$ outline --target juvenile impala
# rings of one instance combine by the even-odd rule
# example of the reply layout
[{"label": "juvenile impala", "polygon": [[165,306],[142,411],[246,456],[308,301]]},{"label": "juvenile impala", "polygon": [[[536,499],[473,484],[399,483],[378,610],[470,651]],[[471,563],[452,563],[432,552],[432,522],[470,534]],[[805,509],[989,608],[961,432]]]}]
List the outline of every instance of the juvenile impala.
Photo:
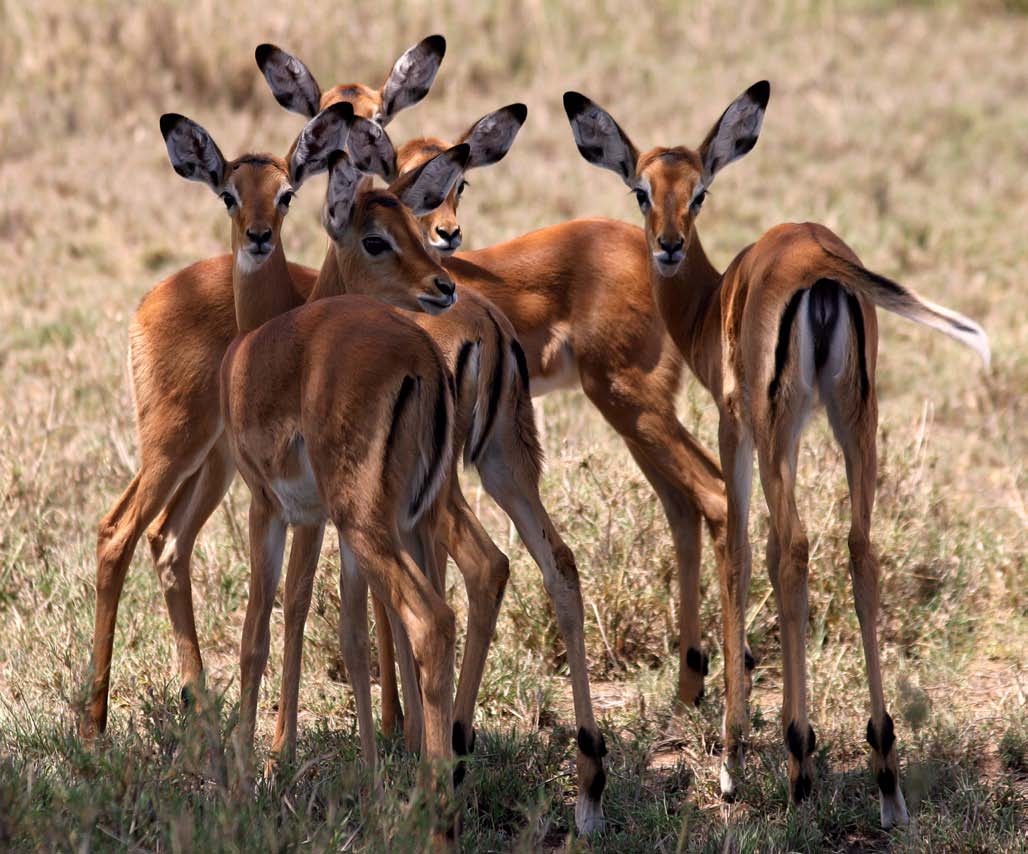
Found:
[{"label": "juvenile impala", "polygon": [[[258,244],[272,249],[262,264],[255,266],[246,252],[218,256],[190,265],[156,285],[141,301],[130,330],[129,356],[141,462],[132,482],[100,523],[97,542],[96,607],[92,656],[93,682],[79,731],[88,739],[106,728],[111,664],[117,610],[127,571],[140,536],[145,530],[174,633],[184,698],[193,694],[204,678],[191,595],[190,560],[196,537],[229,488],[235,471],[218,418],[219,368],[226,349],[237,333],[232,280],[244,290],[260,290],[266,280],[287,274],[294,279],[296,305],[305,300],[314,274],[296,275],[302,268],[286,262],[277,219],[269,239]],[[336,88],[353,90],[362,115],[387,121],[425,96],[446,50],[442,36],[431,36],[403,53],[380,91],[360,84]],[[296,533],[302,548],[307,534],[302,528]],[[287,208],[291,195],[282,195],[282,209]],[[292,557],[310,548],[291,551]],[[276,66],[280,74],[289,69]]]},{"label": "juvenile impala", "polygon": [[[232,455],[250,489],[251,588],[241,647],[241,739],[245,748],[252,747],[258,689],[268,655],[270,615],[281,569],[286,525],[293,524],[312,531],[305,541],[316,555],[326,519],[337,527],[342,555],[341,594],[357,584],[358,575],[393,609],[411,646],[424,713],[424,745],[427,759],[447,759],[451,754],[455,619],[434,581],[440,577],[435,562],[436,500],[451,471],[454,406],[451,380],[438,349],[424,332],[403,316],[361,296],[326,299],[291,310],[297,299],[287,275],[266,279],[260,288],[235,289],[238,334],[221,363],[220,410]],[[353,113],[349,103],[336,103],[309,121],[285,161],[266,155],[249,155],[227,163],[205,130],[180,115],[164,115],[160,121],[171,161],[180,175],[206,184],[217,195],[233,199],[233,247],[253,247],[251,232],[263,235],[282,214],[275,201],[297,190],[304,179],[328,168],[330,155],[337,155]],[[402,277],[393,278],[394,296],[410,308],[442,312],[455,302],[454,285],[424,250],[405,252]],[[459,176],[468,152],[465,146],[442,157],[410,191],[425,204],[443,199]],[[398,230],[377,221],[381,239],[417,250],[420,236],[412,218],[395,198],[379,192],[376,199],[400,214]],[[294,590],[286,593],[287,615],[296,605]],[[326,209],[330,220],[337,208],[330,192]],[[342,638],[363,627],[343,625]]]},{"label": "juvenile impala", "polygon": [[[486,249],[459,253],[443,261],[463,293],[473,290],[486,296],[510,321],[525,352],[533,395],[578,385],[620,436],[661,500],[670,526],[678,565],[679,595],[679,701],[686,705],[700,702],[708,658],[702,653],[699,621],[701,526],[705,519],[712,538],[720,576],[724,574],[726,509],[723,480],[717,461],[683,428],[675,412],[675,397],[682,380],[682,358],[667,333],[649,286],[649,255],[641,229],[615,220],[583,219],[547,227]],[[304,116],[310,116],[313,97],[299,98],[291,90],[296,87],[318,94],[322,90],[302,62],[281,50],[273,55],[290,69],[289,74],[266,75],[280,103]],[[398,161],[402,173],[417,167],[439,140],[417,140],[401,148]],[[445,252],[438,226],[452,236],[454,228],[445,205],[426,224],[427,235]],[[705,279],[709,266],[701,250],[683,266],[683,275]],[[459,183],[450,200],[459,198]]]},{"label": "juvenile impala", "polygon": [[751,567],[747,527],[754,447],[770,516],[767,562],[778,610],[784,666],[782,730],[789,753],[790,791],[796,803],[811,793],[815,735],[808,721],[804,646],[808,617],[808,540],[797,511],[794,492],[799,439],[807,419],[820,399],[845,458],[851,503],[850,568],[871,694],[871,717],[867,729],[879,795],[883,828],[909,820],[899,784],[893,721],[885,708],[876,627],[879,603],[878,564],[869,535],[875,494],[877,405],[875,383],[878,338],[875,305],[938,329],[977,351],[987,366],[990,346],[982,329],[966,317],[928,302],[902,286],[864,268],[853,251],[826,227],[811,223],[778,225],[741,252],[721,277],[702,259],[708,275],[682,274],[690,259],[698,253],[694,222],[716,173],[755,146],[771,88],[762,80],[730,104],[698,148],[656,148],[641,154],[608,113],[579,93],[567,92],[563,100],[579,151],[589,162],[615,172],[638,196],[651,260],[650,282],[662,314],[686,361],[715,399],[720,414],[719,443],[723,470],[728,473],[728,548],[732,570],[723,594],[727,696],[722,791],[731,795],[743,766],[743,748],[748,726],[743,678],[744,617]]},{"label": "juvenile impala", "polygon": [[[582,833],[602,828],[603,756],[606,748],[593,716],[584,641],[584,615],[575,559],[552,523],[539,497],[540,451],[536,436],[524,356],[508,321],[487,299],[468,291],[444,316],[415,315],[413,319],[439,346],[457,387],[457,409],[454,449],[478,469],[484,487],[511,519],[541,570],[567,649],[578,731],[578,796],[575,822]],[[494,162],[511,145],[525,115],[524,107],[498,112],[493,131],[443,151],[392,184],[389,193],[368,189],[364,177],[371,172],[391,179],[397,157],[385,132],[372,122],[356,119],[348,143],[349,154],[332,163],[324,220],[333,242],[310,296],[311,301],[346,293],[362,293],[404,308],[397,296],[397,266],[411,250],[382,235],[381,218],[398,215],[395,198],[423,214],[443,200],[422,201],[417,191],[457,150],[469,150],[468,161]],[[509,572],[508,560],[492,541],[464,499],[455,469],[442,500],[439,565],[444,567],[446,551],[453,556],[466,582],[469,605],[469,627],[456,699],[454,745],[458,754],[471,752],[474,736],[471,718]],[[350,673],[366,673],[366,648],[343,651]],[[359,594],[347,600],[349,619],[364,620],[365,602]],[[284,722],[281,711],[279,732],[285,731],[286,750],[295,743],[295,718]],[[417,733],[417,711],[408,699],[408,734]],[[371,721],[370,696],[357,697],[363,720]],[[297,644],[286,657],[299,656],[300,628],[286,635]],[[310,583],[295,585],[310,595]]]}]

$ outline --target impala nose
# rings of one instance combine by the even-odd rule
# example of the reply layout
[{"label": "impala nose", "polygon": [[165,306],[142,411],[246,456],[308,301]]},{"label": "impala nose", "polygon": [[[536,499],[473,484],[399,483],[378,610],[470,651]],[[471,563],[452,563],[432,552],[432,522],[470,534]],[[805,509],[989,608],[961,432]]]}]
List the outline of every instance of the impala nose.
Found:
[{"label": "impala nose", "polygon": [[435,231],[437,235],[441,240],[443,246],[450,249],[454,249],[460,245],[462,238],[460,226],[456,226],[451,232],[442,227],[436,227]]},{"label": "impala nose", "polygon": [[445,296],[449,297],[453,295],[455,291],[455,283],[448,277],[436,277],[434,282],[439,291]]},{"label": "impala nose", "polygon": [[259,249],[263,249],[264,245],[270,242],[272,237],[272,230],[269,228],[259,231],[248,228],[245,233],[248,239]]},{"label": "impala nose", "polygon": [[673,256],[683,248],[684,244],[684,238],[680,237],[673,243],[665,240],[662,236],[657,239],[658,246],[669,256]]}]

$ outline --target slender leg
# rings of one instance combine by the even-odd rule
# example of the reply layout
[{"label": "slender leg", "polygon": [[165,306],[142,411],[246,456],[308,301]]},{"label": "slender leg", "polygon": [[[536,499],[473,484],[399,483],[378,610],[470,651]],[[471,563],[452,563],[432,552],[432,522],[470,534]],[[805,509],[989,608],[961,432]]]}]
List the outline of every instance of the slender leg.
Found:
[{"label": "slender leg", "polygon": [[659,381],[645,373],[625,372],[615,376],[582,374],[583,389],[605,418],[624,438],[634,458],[662,501],[675,547],[683,608],[679,611],[681,651],[678,703],[683,706],[694,705],[702,695],[705,657],[700,647],[699,606],[698,592],[701,551],[695,521],[697,511],[706,522],[710,532],[720,577],[727,571],[725,545],[727,514],[724,483],[718,463],[682,426],[674,412],[673,399]]},{"label": "slender leg", "polygon": [[557,532],[539,497],[537,484],[525,481],[524,473],[506,459],[501,443],[494,443],[485,450],[478,464],[484,487],[510,517],[533,558],[542,571],[546,588],[556,611],[559,628],[567,650],[578,734],[577,762],[579,791],[576,807],[576,825],[582,834],[602,831],[603,824],[602,794],[606,781],[602,760],[606,752],[604,739],[596,724],[592,706],[584,639],[584,612],[577,568],[573,554]]},{"label": "slender leg", "polygon": [[877,465],[876,443],[877,409],[873,393],[868,403],[852,403],[845,415],[840,393],[827,403],[829,419],[844,453],[851,501],[851,526],[849,536],[850,569],[855,605],[860,625],[871,700],[871,716],[867,729],[867,739],[872,749],[873,768],[879,790],[881,823],[884,828],[908,824],[908,813],[900,786],[893,720],[886,710],[882,681],[877,630],[879,603],[879,567],[870,537],[871,517],[875,496]]},{"label": "slender leg", "polygon": [[139,538],[189,474],[193,471],[202,459],[201,454],[194,463],[177,468],[170,459],[163,459],[158,463],[144,463],[129,486],[99,525],[97,548],[96,603],[92,661],[93,678],[90,695],[79,727],[81,738],[90,740],[106,730],[110,673],[115,626],[120,598],[129,565]]},{"label": "slender leg", "polygon": [[241,681],[240,686],[240,721],[237,735],[240,753],[248,758],[253,747],[259,689],[267,661],[270,643],[270,618],[282,565],[286,527],[285,522],[261,496],[260,490],[252,490],[249,518],[251,565],[250,591],[243,628],[240,652]]},{"label": "slender leg", "polygon": [[789,770],[790,788],[794,802],[800,802],[810,794],[813,781],[813,757],[815,737],[807,715],[805,644],[809,613],[808,596],[808,541],[795,504],[795,479],[801,406],[789,408],[795,414],[795,422],[775,424],[772,436],[762,440],[758,449],[761,479],[770,514],[769,544],[769,567],[773,559],[777,564],[777,593],[783,661],[783,733],[789,752]]},{"label": "slender leg", "polygon": [[184,704],[199,701],[203,687],[203,664],[196,631],[192,598],[190,563],[197,535],[223,498],[231,484],[236,470],[226,443],[223,438],[215,444],[199,469],[190,476],[177,491],[172,501],[147,532],[152,557],[160,586],[164,594],[175,637]]},{"label": "slender leg", "polygon": [[734,795],[745,764],[745,748],[749,727],[747,703],[747,653],[745,639],[746,606],[751,573],[751,549],[748,537],[748,520],[752,478],[753,442],[727,412],[722,412],[719,428],[719,445],[723,470],[729,475],[726,484],[728,497],[727,536],[728,559],[727,571],[721,575],[720,584],[724,642],[726,699],[723,732],[724,747],[720,780],[722,794],[727,798]]},{"label": "slender leg", "polygon": [[347,544],[340,531],[339,541],[342,560],[339,583],[340,587],[341,611],[339,629],[340,644],[351,688],[354,693],[363,758],[369,770],[374,774],[377,757],[370,685],[370,653],[368,639],[367,606],[368,584],[358,565],[356,556]]},{"label": "slender leg", "polygon": [[381,707],[382,729],[386,735],[392,735],[404,729],[404,719],[396,675],[396,664],[394,654],[394,641],[387,607],[380,602],[376,597],[372,597],[375,616],[375,625],[379,664],[379,677],[381,692]]},{"label": "slender leg", "polygon": [[271,754],[265,772],[271,774],[278,760],[291,758],[295,753],[297,734],[298,698],[302,666],[303,634],[312,596],[313,586],[324,535],[324,525],[295,527],[286,576],[284,606],[284,652],[280,700]]}]

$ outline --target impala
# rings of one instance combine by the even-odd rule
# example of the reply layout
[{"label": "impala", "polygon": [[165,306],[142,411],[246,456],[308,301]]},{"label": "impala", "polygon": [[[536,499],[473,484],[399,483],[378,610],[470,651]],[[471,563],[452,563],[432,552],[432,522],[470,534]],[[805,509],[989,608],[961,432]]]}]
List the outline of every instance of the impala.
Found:
[{"label": "impala", "polygon": [[[489,301],[469,290],[445,316],[416,315],[412,318],[439,346],[457,387],[457,410],[454,449],[478,469],[484,487],[511,519],[541,570],[567,648],[577,725],[579,794],[576,806],[576,824],[583,834],[602,828],[603,757],[606,748],[593,716],[584,641],[584,614],[575,559],[552,523],[538,494],[541,454],[536,435],[524,355],[508,321]],[[459,150],[468,150],[468,163],[477,157],[491,163],[499,157],[493,146],[507,150],[526,113],[523,107],[498,111],[493,134],[441,151],[423,165],[390,185],[391,195],[368,189],[364,177],[371,172],[389,180],[397,157],[385,132],[375,124],[357,118],[348,143],[349,156],[340,156],[331,166],[324,221],[333,242],[310,296],[311,302],[347,292],[369,295],[404,308],[400,263],[412,250],[381,234],[381,218],[401,215],[388,205],[396,197],[424,216],[446,196],[425,203],[416,191]],[[442,500],[439,566],[445,566],[446,551],[453,556],[464,578],[469,600],[468,633],[457,692],[453,742],[458,755],[474,749],[473,710],[509,572],[508,559],[494,544],[464,498],[454,470]],[[404,687],[408,700],[408,740],[416,744],[418,710],[406,687],[411,680],[405,676]],[[345,652],[348,671],[366,673],[366,647]],[[359,595],[348,600],[347,611],[352,622],[366,619],[365,603]],[[287,750],[295,743],[295,717],[284,722],[281,710],[279,732],[284,731]],[[371,721],[370,694],[357,700],[363,720]],[[286,635],[297,644],[287,658],[299,657],[300,628]],[[311,596],[308,582],[296,586]]]},{"label": "impala", "polygon": [[[156,285],[141,301],[130,330],[129,356],[141,463],[129,486],[99,524],[97,547],[96,605],[92,660],[93,680],[79,732],[89,739],[106,729],[111,661],[118,606],[128,568],[140,536],[145,530],[173,629],[184,699],[193,696],[203,682],[203,669],[191,597],[190,560],[196,537],[229,488],[235,471],[218,416],[219,365],[237,331],[233,293],[234,276],[242,289],[260,291],[266,278],[277,278],[286,271],[294,280],[296,305],[303,301],[313,280],[296,274],[301,269],[285,260],[277,222],[265,244],[273,250],[261,266],[253,266],[246,256],[223,255],[188,266]],[[446,50],[442,36],[431,36],[403,53],[379,91],[358,83],[346,88],[363,95],[354,98],[365,117],[388,121],[400,110],[424,98]],[[267,68],[286,75],[289,68],[274,64],[275,50],[270,45],[257,52]],[[299,529],[299,547],[290,556],[311,553],[305,529]],[[280,200],[287,207],[291,195]]]},{"label": "impala", "polygon": [[[681,705],[700,702],[708,658],[702,651],[699,621],[701,526],[705,520],[714,544],[720,578],[725,574],[726,507],[723,480],[717,460],[679,423],[674,401],[682,379],[682,358],[666,331],[649,284],[649,257],[643,230],[620,221],[584,218],[547,227],[483,250],[456,253],[443,261],[462,293],[475,291],[487,297],[511,322],[525,353],[533,395],[579,386],[623,440],[660,499],[671,529],[679,572],[679,678],[677,696]],[[276,49],[275,56],[290,72],[266,76],[280,104],[306,117],[328,98],[314,78],[299,59]],[[428,236],[443,252],[453,250],[454,212],[463,185],[458,184],[447,203],[425,222]],[[398,163],[402,172],[411,171],[447,145],[433,137],[400,147]],[[682,273],[704,282],[710,267],[700,249]],[[751,669],[754,663],[747,651],[744,662]],[[301,98],[296,90],[311,93]]]},{"label": "impala", "polygon": [[[258,689],[268,655],[270,614],[281,571],[286,525],[307,529],[304,540],[316,560],[326,520],[338,530],[342,560],[340,587],[344,602],[350,589],[368,582],[382,601],[389,604],[411,646],[424,713],[424,746],[427,759],[445,759],[451,756],[455,617],[443,598],[435,560],[436,500],[451,472],[454,408],[450,375],[432,340],[407,318],[361,296],[326,299],[290,310],[298,302],[289,278],[283,269],[256,288],[235,286],[238,333],[221,363],[220,410],[233,459],[250,488],[251,589],[242,636],[240,738],[245,749],[252,748]],[[330,105],[307,124],[285,161],[266,155],[248,155],[228,163],[206,131],[182,116],[168,113],[160,121],[170,158],[178,174],[205,184],[217,195],[230,198],[235,255],[261,267],[271,253],[255,235],[267,235],[283,215],[282,198],[295,192],[306,178],[330,167],[353,117],[350,103]],[[455,303],[454,284],[420,246],[420,233],[412,216],[395,197],[379,191],[367,194],[366,206],[393,211],[374,222],[380,238],[406,250],[395,263],[405,275],[391,277],[395,299],[414,309],[440,313]],[[469,150],[464,146],[442,156],[407,188],[407,201],[414,206],[439,204],[460,175]],[[330,188],[325,215],[330,222],[339,208]],[[297,607],[295,590],[286,591],[286,614]],[[343,626],[340,635],[345,639],[366,626]],[[367,674],[357,689],[369,694]]]},{"label": "impala", "polygon": [[[878,340],[876,306],[928,325],[976,350],[988,366],[990,346],[983,330],[968,318],[922,299],[908,289],[863,267],[854,252],[825,226],[811,223],[777,225],[740,253],[721,276],[706,261],[696,240],[695,221],[716,173],[754,148],[771,90],[765,80],[754,85],[728,106],[697,150],[682,146],[640,152],[608,113],[580,93],[566,92],[564,104],[579,151],[587,161],[617,173],[636,195],[644,220],[653,295],[682,355],[718,404],[721,464],[728,477],[728,550],[732,569],[723,596],[727,694],[721,783],[724,794],[732,795],[743,766],[743,749],[748,726],[743,678],[744,615],[751,570],[751,551],[747,530],[754,447],[770,517],[767,562],[778,611],[783,658],[782,732],[788,749],[790,790],[795,803],[811,794],[815,735],[808,721],[804,643],[808,619],[808,540],[796,507],[795,488],[798,447],[803,426],[820,400],[845,458],[851,505],[849,563],[870,688],[871,717],[867,727],[883,827],[907,823],[908,815],[899,784],[894,724],[885,707],[876,628],[879,607],[878,564],[869,534],[875,493],[877,406],[875,380]],[[698,257],[706,275],[697,276],[693,259]]]}]

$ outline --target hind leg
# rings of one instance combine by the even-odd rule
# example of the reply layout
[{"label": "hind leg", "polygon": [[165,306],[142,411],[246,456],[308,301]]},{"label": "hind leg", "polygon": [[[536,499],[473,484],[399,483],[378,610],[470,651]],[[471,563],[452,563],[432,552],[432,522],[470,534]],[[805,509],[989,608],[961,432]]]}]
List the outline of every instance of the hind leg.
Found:
[{"label": "hind leg", "polygon": [[159,584],[163,592],[176,643],[183,702],[188,703],[199,698],[203,685],[203,664],[196,631],[191,590],[190,562],[197,535],[223,498],[231,484],[235,469],[227,444],[222,437],[213,447],[198,470],[183,483],[168,506],[147,532],[151,552]]},{"label": "hind leg", "polygon": [[867,728],[867,739],[872,749],[872,761],[879,792],[881,825],[885,828],[909,823],[908,813],[900,786],[893,720],[886,710],[883,690],[877,633],[879,602],[879,567],[870,536],[871,516],[874,502],[877,467],[876,433],[877,409],[873,393],[864,404],[844,400],[841,388],[839,397],[833,397],[827,404],[830,423],[844,453],[851,501],[851,526],[849,536],[850,571],[865,658],[871,701],[871,716]]}]

